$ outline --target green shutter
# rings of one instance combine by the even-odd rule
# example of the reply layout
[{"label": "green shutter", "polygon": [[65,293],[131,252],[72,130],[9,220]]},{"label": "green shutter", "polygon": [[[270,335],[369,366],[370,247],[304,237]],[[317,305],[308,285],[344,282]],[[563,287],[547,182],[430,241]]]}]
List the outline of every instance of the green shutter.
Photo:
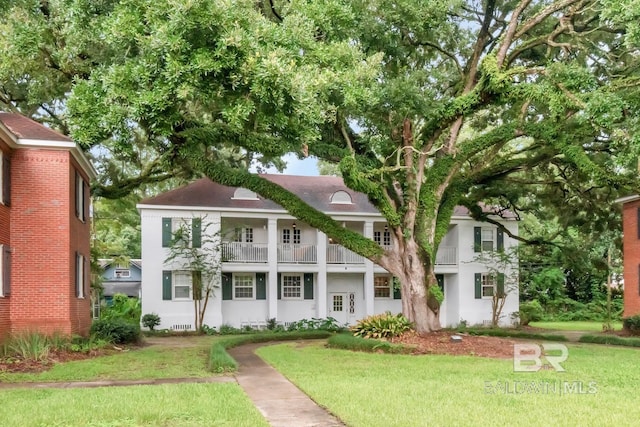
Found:
[{"label": "green shutter", "polygon": [[444,275],[442,274],[436,274],[436,277],[437,283],[439,287],[443,293],[444,295]]},{"label": "green shutter", "polygon": [[500,251],[504,251],[504,233],[502,229],[498,228],[497,231],[497,250]]},{"label": "green shutter", "polygon": [[202,271],[194,270],[192,273],[192,292],[194,300],[200,300],[203,298],[203,294]]},{"label": "green shutter", "polygon": [[169,247],[171,246],[172,236],[172,219],[170,218],[162,218],[162,247]]},{"label": "green shutter", "polygon": [[277,299],[281,299],[281,275],[279,272],[277,275]]},{"label": "green shutter", "polygon": [[396,287],[396,283],[397,281],[396,280],[392,278],[391,284],[392,282],[393,295],[393,299],[397,300],[400,299],[401,299],[401,287],[400,289],[401,284],[397,282],[398,286],[399,287]]},{"label": "green shutter", "polygon": [[475,299],[479,299],[482,298],[482,282],[481,273],[475,273]]},{"label": "green shutter", "polygon": [[265,273],[256,273],[256,299],[259,300],[266,300],[266,277]]},{"label": "green shutter", "polygon": [[481,252],[481,244],[482,234],[481,227],[474,227],[474,252]]},{"label": "green shutter", "polygon": [[501,298],[505,297],[505,274],[503,273],[498,273],[497,276],[497,295],[500,299]]},{"label": "green shutter", "polygon": [[201,218],[193,218],[192,221],[192,247],[197,248],[201,247],[201,232],[202,222]]},{"label": "green shutter", "polygon": [[232,282],[232,274],[230,273],[222,273],[222,299],[225,300],[232,300],[233,295]]},{"label": "green shutter", "polygon": [[304,299],[307,300],[313,300],[314,298],[313,287],[313,273],[304,273]]},{"label": "green shutter", "polygon": [[163,271],[163,275],[162,292],[163,300],[171,300],[172,298],[172,272],[170,271]]}]

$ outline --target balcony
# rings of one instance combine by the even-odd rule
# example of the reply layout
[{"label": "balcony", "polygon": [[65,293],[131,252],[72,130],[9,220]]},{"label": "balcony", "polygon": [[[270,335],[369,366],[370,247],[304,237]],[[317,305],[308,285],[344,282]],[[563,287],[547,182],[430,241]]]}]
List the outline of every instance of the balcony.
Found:
[{"label": "balcony", "polygon": [[327,247],[327,264],[364,264],[364,258],[361,256],[347,249],[340,245],[334,244],[329,244]]},{"label": "balcony", "polygon": [[317,263],[317,246],[309,244],[278,244],[277,251],[277,255],[278,263],[310,264],[314,264]]},{"label": "balcony", "polygon": [[222,260],[225,262],[252,263],[267,263],[268,257],[268,244],[233,242],[222,242]]},{"label": "balcony", "polygon": [[457,247],[439,246],[436,256],[436,260],[435,265],[457,265]]}]

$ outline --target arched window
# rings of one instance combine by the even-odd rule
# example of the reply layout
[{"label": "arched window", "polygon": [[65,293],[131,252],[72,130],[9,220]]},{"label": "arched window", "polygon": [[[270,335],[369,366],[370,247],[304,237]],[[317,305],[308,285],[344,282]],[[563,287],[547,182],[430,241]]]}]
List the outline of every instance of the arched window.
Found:
[{"label": "arched window", "polygon": [[352,204],[352,202],[351,195],[345,191],[339,190],[334,193],[331,197],[331,203],[334,204]]},{"label": "arched window", "polygon": [[257,194],[254,192],[250,190],[243,188],[237,188],[234,193],[233,198],[233,199],[248,200],[258,200]]}]

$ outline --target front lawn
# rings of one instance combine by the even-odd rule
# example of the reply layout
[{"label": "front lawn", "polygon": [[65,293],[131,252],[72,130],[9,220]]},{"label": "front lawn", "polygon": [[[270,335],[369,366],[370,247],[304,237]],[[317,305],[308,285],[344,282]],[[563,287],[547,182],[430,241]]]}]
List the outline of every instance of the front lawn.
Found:
[{"label": "front lawn", "polygon": [[415,356],[359,353],[342,350],[330,350],[318,344],[299,348],[284,344],[259,348],[258,353],[320,404],[326,407],[352,427],[369,426],[529,425],[633,425],[640,417],[636,396],[640,373],[637,367],[639,350],[577,344],[569,346],[569,358],[561,364],[567,371],[562,373],[550,370],[528,373],[514,372],[512,359],[504,360],[462,356]]},{"label": "front lawn", "polygon": [[267,423],[237,384],[181,384],[176,385],[141,386],[129,387],[108,387],[88,389],[20,389],[3,391],[0,412],[1,425],[8,427],[17,426],[23,427],[50,426],[108,426],[112,427],[131,426],[242,426],[251,427],[269,426]]},{"label": "front lawn", "polygon": [[[602,332],[603,322],[588,321],[546,322],[531,322],[530,326],[538,328],[557,330],[574,331],[593,331]],[[612,322],[614,330],[618,331],[622,329],[622,322]]]}]

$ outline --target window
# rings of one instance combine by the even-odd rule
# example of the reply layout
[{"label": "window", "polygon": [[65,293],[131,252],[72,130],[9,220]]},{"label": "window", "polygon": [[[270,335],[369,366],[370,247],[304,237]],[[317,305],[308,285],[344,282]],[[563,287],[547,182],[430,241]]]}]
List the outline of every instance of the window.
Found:
[{"label": "window", "polygon": [[250,190],[243,188],[237,188],[234,193],[232,199],[243,200],[258,200],[257,194],[254,192]]},{"label": "window", "polygon": [[[293,230],[289,229],[283,229],[282,232],[282,243],[285,244],[289,244],[291,243],[296,244],[300,244],[301,242],[301,234],[299,229],[295,228]],[[290,237],[293,236],[293,239]]]},{"label": "window", "polygon": [[387,246],[391,246],[391,240],[390,233],[387,229],[383,232],[378,231],[374,231],[374,242],[378,244],[379,245]]},{"label": "window", "polygon": [[237,274],[233,276],[233,291],[234,299],[254,299],[254,280],[253,275]]},{"label": "window", "polygon": [[191,229],[190,219],[180,218],[172,218],[172,230],[173,241],[175,245],[179,245],[181,247],[190,247],[191,237],[190,227]]},{"label": "window", "polygon": [[76,217],[82,221],[86,221],[85,213],[86,209],[85,208],[86,201],[85,198],[86,188],[87,186],[84,180],[80,174],[76,172],[75,187],[75,207]]},{"label": "window", "polygon": [[10,256],[11,252],[10,248],[6,245],[0,245],[0,297],[5,297],[10,295],[10,266],[11,260]]},{"label": "window", "polygon": [[126,269],[118,269],[114,270],[114,277],[117,278],[129,278],[130,276],[130,270]]},{"label": "window", "polygon": [[182,299],[191,299],[191,291],[192,271],[173,271],[173,296],[175,300]]},{"label": "window", "polygon": [[331,204],[352,204],[352,202],[351,195],[345,191],[339,190],[334,193],[331,197]]},{"label": "window", "polygon": [[482,298],[489,297],[490,299],[494,295],[496,284],[495,276],[491,274],[482,274]]},{"label": "window", "polygon": [[253,228],[241,228],[239,227],[234,229],[234,242],[239,242],[252,243],[253,241]]},{"label": "window", "polygon": [[76,275],[76,298],[85,298],[85,279],[86,281],[85,274],[86,269],[85,262],[85,258],[82,254],[76,253],[75,273]]},{"label": "window", "polygon": [[302,280],[300,275],[282,275],[282,299],[301,299],[302,295]]},{"label": "window", "polygon": [[482,251],[493,251],[494,249],[494,236],[493,229],[489,228],[482,228],[482,244],[481,242]]},{"label": "window", "polygon": [[190,247],[199,248],[202,244],[202,218],[171,218],[167,217],[162,219],[162,247],[170,247],[175,244],[185,247]]},{"label": "window", "polygon": [[391,282],[388,277],[384,276],[375,276],[374,279],[374,298],[388,298],[391,296],[390,285]]}]

